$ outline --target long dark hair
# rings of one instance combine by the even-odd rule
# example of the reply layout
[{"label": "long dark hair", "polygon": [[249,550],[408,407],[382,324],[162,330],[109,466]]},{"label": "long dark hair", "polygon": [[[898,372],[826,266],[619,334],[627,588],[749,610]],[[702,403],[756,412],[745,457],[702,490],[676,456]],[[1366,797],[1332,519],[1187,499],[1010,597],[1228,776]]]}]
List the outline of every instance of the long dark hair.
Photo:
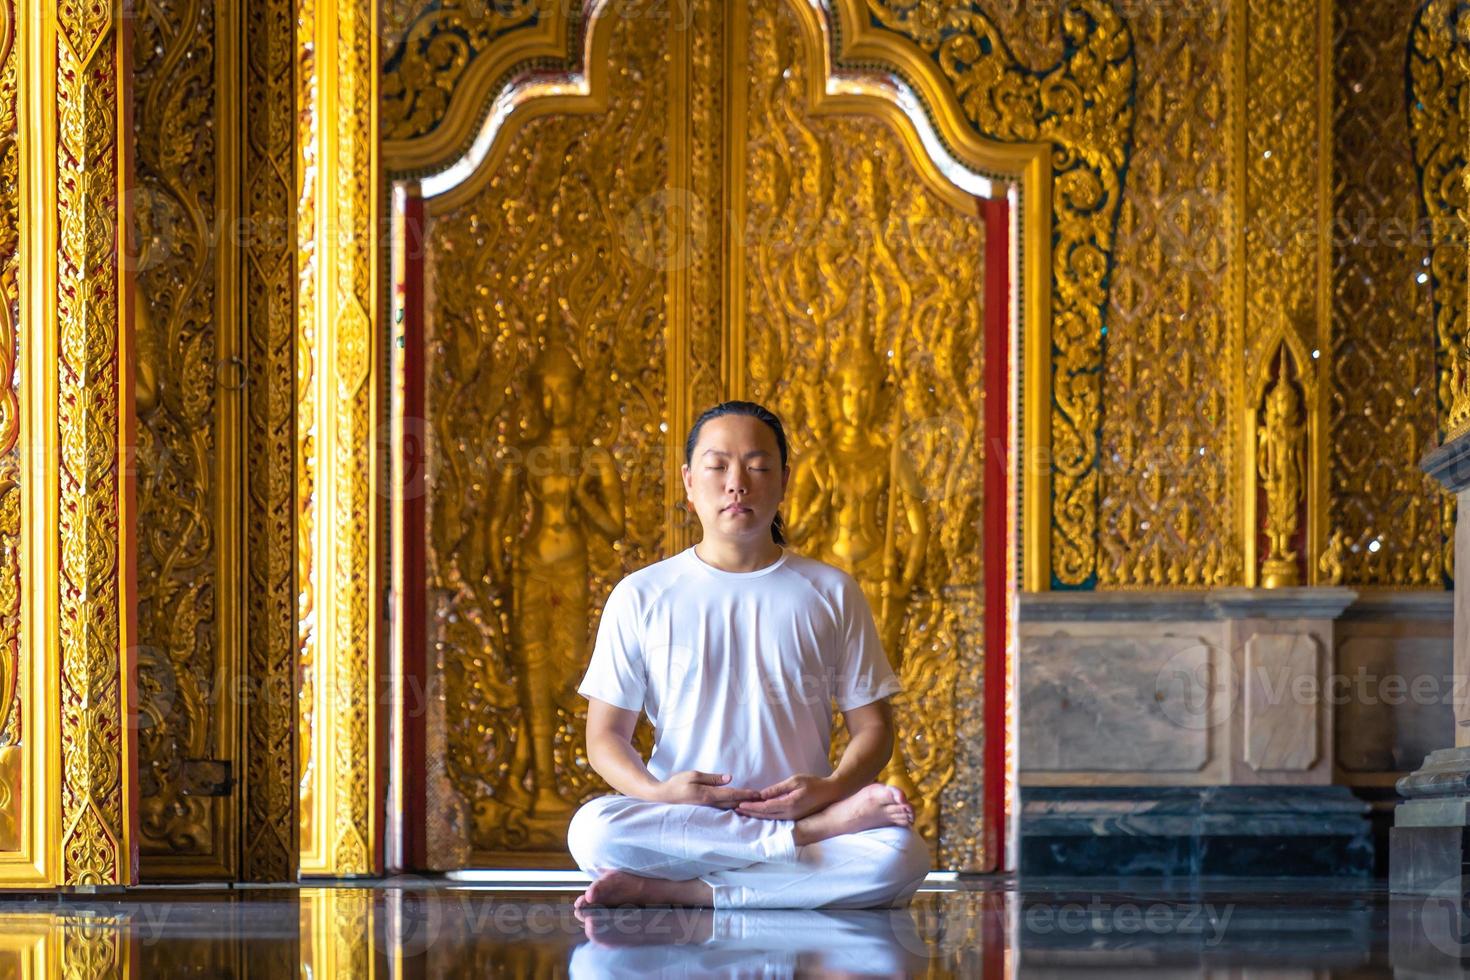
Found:
[{"label": "long dark hair", "polygon": [[[750,401],[732,400],[715,405],[701,414],[693,424],[686,439],[685,450],[686,465],[692,465],[692,458],[702,426],[711,419],[727,415],[741,415],[756,418],[772,429],[777,442],[782,470],[786,469],[788,460],[788,444],[781,421],[775,414],[763,406]],[[786,544],[783,532],[783,520],[778,511],[771,523],[772,540],[781,546]]]}]

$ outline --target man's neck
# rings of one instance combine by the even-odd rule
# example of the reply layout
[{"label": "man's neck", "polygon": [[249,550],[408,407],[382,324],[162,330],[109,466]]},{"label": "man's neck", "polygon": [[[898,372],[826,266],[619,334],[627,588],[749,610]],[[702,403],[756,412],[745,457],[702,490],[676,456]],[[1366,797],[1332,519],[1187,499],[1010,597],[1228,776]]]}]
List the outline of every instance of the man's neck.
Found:
[{"label": "man's neck", "polygon": [[755,571],[773,564],[781,557],[784,548],[769,539],[755,548],[736,542],[714,540],[707,537],[695,546],[696,555],[707,564],[722,571],[738,573]]}]

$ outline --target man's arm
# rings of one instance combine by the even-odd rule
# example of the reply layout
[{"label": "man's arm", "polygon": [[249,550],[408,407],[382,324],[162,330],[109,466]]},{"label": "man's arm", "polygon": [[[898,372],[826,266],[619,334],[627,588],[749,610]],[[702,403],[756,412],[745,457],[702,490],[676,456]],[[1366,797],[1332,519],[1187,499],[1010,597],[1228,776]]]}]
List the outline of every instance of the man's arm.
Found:
[{"label": "man's arm", "polygon": [[662,783],[651,774],[630,741],[640,712],[622,708],[589,696],[586,739],[589,763],[598,774],[619,793],[634,798],[657,802],[708,805],[728,810],[743,802],[760,799],[759,791],[727,786],[730,775],[687,770],[673,775]]},{"label": "man's arm", "polygon": [[837,767],[828,779],[836,793],[833,801],[843,799],[875,781],[891,757],[894,736],[892,708],[887,697],[842,712],[850,738]]},{"label": "man's arm", "polygon": [[818,777],[808,774],[796,774],[761,791],[761,801],[741,804],[736,809],[744,815],[777,819],[799,819],[852,795],[873,782],[891,757],[893,737],[892,708],[887,697],[841,712],[851,736],[837,767],[830,776]]},{"label": "man's arm", "polygon": [[589,764],[606,782],[621,794],[643,800],[655,800],[661,784],[651,774],[631,741],[639,713],[593,698],[588,698],[586,737]]}]

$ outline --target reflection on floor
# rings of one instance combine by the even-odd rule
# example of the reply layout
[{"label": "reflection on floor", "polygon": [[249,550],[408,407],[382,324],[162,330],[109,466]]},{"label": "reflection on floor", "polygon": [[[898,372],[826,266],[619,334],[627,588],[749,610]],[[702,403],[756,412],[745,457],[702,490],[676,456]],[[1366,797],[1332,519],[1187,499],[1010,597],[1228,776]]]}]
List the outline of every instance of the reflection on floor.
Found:
[{"label": "reflection on floor", "polygon": [[1122,975],[1130,977],[1445,976],[1470,963],[1470,904],[1459,899],[1390,897],[1382,884],[1324,881],[1217,881],[1167,885],[1143,882],[1027,883],[988,878],[928,884],[907,909],[851,911],[604,910],[580,918],[571,910],[576,888],[539,881],[488,886],[408,877],[365,887],[145,887],[119,895],[0,897],[0,977],[50,976],[352,977],[523,976],[539,977],[874,976],[963,977]]}]

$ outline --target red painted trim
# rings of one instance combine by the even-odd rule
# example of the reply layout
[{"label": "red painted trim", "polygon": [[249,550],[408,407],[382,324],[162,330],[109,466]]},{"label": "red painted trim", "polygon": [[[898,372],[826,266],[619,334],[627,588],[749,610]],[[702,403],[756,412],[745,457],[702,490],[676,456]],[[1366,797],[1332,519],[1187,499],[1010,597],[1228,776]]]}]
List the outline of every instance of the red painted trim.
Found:
[{"label": "red painted trim", "polygon": [[984,672],[983,705],[984,731],[983,819],[986,850],[994,870],[1002,869],[1005,824],[1007,613],[1010,574],[1007,543],[1010,488],[1008,478],[1010,450],[1010,363],[1009,202],[1004,198],[978,201],[985,228],[984,282],[984,393],[983,513]]},{"label": "red painted trim", "polygon": [[980,904],[981,910],[981,942],[980,955],[981,965],[980,976],[985,980],[1004,980],[1013,973],[1006,970],[1007,952],[1013,957],[1019,958],[1021,950],[1017,949],[1008,949],[1007,940],[1006,905],[1008,893],[992,891],[983,894]]},{"label": "red painted trim", "polygon": [[424,204],[417,192],[408,194],[405,204],[405,264],[403,337],[404,399],[402,410],[404,441],[403,561],[404,585],[401,628],[404,678],[402,703],[398,707],[401,721],[404,783],[403,860],[411,870],[428,867],[426,844],[427,799],[425,734],[427,677],[425,497],[424,470],[425,365],[424,360]]}]

